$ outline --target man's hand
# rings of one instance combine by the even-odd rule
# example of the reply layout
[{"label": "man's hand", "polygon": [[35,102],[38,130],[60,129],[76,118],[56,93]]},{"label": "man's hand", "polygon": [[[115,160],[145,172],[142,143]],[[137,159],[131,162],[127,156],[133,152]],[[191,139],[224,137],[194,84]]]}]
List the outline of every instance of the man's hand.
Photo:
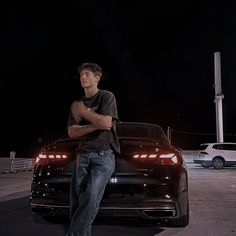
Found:
[{"label": "man's hand", "polygon": [[103,118],[103,122],[101,122],[94,125],[99,129],[104,130],[110,130],[112,127],[112,118],[109,116],[104,116]]},{"label": "man's hand", "polygon": [[111,116],[103,115],[97,113],[87,108],[83,102],[83,101],[76,101],[72,104],[71,109],[74,118],[79,120],[81,116],[83,118],[88,121],[89,121],[99,129],[104,130],[110,130],[112,126],[112,118]]},{"label": "man's hand", "polygon": [[86,107],[83,102],[84,101],[76,101],[72,103],[71,108],[72,113],[73,117],[77,120],[81,120],[79,119],[81,118],[84,111],[88,109]]}]

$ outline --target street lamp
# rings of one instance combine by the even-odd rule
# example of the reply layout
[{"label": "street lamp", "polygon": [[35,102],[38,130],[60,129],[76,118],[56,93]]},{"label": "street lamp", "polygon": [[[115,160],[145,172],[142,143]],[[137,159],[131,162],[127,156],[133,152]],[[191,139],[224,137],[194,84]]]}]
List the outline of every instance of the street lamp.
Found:
[{"label": "street lamp", "polygon": [[221,67],[220,52],[215,52],[214,55],[214,62],[215,80],[215,85],[214,83],[215,91],[215,101],[214,99],[216,110],[216,122],[217,138],[217,142],[224,142],[223,125],[223,115],[222,100],[224,97],[223,93],[222,95],[221,80]]}]

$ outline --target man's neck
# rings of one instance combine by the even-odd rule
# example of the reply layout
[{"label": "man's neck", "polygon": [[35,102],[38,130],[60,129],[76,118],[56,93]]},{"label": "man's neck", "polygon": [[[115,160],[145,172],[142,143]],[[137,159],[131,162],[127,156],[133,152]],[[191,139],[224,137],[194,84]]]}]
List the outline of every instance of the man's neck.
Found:
[{"label": "man's neck", "polygon": [[96,87],[91,87],[89,88],[85,88],[84,90],[86,98],[89,98],[93,96],[97,93],[99,89]]}]

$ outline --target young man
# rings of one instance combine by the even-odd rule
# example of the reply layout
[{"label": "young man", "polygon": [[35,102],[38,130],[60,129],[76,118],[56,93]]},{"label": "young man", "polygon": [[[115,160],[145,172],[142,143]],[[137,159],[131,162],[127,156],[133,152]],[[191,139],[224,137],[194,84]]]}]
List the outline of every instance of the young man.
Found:
[{"label": "young man", "polygon": [[80,81],[86,95],[73,102],[71,108],[68,124],[68,133],[71,138],[79,138],[79,144],[76,151],[77,155],[71,182],[70,201],[70,213],[71,221],[69,229],[66,235],[71,236],[90,236],[92,223],[96,216],[106,186],[114,170],[115,164],[115,152],[120,152],[120,148],[116,132],[116,123],[118,116],[115,96],[109,91],[98,89],[98,84],[102,76],[102,71],[101,67],[93,63],[83,63],[78,69],[80,76]]}]

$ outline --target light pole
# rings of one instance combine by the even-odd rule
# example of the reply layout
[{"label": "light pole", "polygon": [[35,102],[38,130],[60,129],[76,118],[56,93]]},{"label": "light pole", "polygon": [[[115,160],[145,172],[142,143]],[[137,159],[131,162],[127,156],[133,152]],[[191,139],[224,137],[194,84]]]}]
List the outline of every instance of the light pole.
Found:
[{"label": "light pole", "polygon": [[217,142],[224,142],[223,125],[223,115],[222,100],[224,97],[223,93],[222,95],[221,80],[221,63],[220,52],[215,52],[214,55],[214,63],[215,81],[215,85],[214,83],[215,91],[215,101],[214,99],[216,110],[216,124],[217,138]]}]

